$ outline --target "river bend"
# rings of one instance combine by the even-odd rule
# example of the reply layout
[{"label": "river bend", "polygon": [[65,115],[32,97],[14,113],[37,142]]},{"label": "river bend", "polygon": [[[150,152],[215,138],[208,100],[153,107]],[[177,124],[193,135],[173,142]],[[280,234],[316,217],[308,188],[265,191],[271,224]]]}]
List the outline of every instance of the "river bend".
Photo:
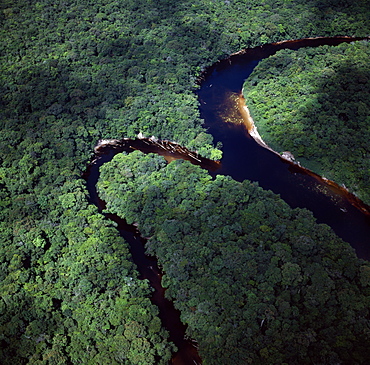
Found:
[{"label": "river bend", "polygon": [[[172,142],[144,138],[133,140],[126,139],[105,141],[95,148],[96,158],[89,166],[84,176],[87,182],[91,202],[98,206],[101,212],[104,208],[104,203],[97,195],[96,186],[99,176],[99,168],[102,164],[111,160],[116,153],[138,149],[146,153],[153,152],[163,155],[168,161],[179,158],[183,158],[208,169],[213,176],[217,174],[229,175],[237,181],[249,180],[258,182],[263,189],[268,189],[278,194],[292,207],[306,208],[312,211],[318,222],[328,224],[339,236],[352,245],[360,258],[370,259],[370,216],[356,206],[347,195],[335,189],[318,176],[283,158],[254,140],[248,132],[238,105],[243,84],[260,60],[269,56],[284,48],[295,49],[302,47],[313,47],[321,45],[333,45],[358,40],[358,38],[336,37],[334,38],[313,38],[280,42],[238,52],[227,59],[216,63],[204,72],[200,81],[201,89],[197,92],[200,103],[200,111],[206,127],[213,136],[215,144],[221,141],[223,154],[221,164],[206,159]],[[201,360],[196,350],[196,343],[185,339],[185,327],[180,320],[180,314],[164,296],[164,290],[161,285],[161,274],[155,258],[145,255],[144,242],[136,228],[126,224],[124,220],[113,214],[106,214],[107,218],[117,223],[117,229],[129,244],[133,260],[137,266],[142,279],[148,279],[155,291],[152,298],[152,303],[158,306],[162,323],[170,333],[170,338],[180,350],[174,356],[171,363],[181,365],[200,364]]]}]

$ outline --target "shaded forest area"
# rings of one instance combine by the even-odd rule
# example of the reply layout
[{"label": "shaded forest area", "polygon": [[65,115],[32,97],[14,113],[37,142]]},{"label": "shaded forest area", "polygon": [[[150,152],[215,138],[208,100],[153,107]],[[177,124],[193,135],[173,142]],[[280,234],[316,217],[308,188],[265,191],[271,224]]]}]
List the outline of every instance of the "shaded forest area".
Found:
[{"label": "shaded forest area", "polygon": [[337,47],[324,46],[313,49],[301,49],[297,51],[281,51],[258,65],[245,85],[244,90],[248,105],[263,139],[278,151],[290,151],[303,165],[328,178],[346,186],[366,203],[370,204],[370,151],[368,142],[370,137],[370,67],[368,62],[370,55],[370,45],[367,40],[350,44],[343,44]]},{"label": "shaded forest area", "polygon": [[[206,66],[242,48],[285,39],[313,36],[338,35],[363,36],[369,34],[369,8],[366,0],[354,3],[323,1],[190,1],[111,1],[93,0],[39,1],[3,0],[0,5],[0,164],[0,294],[0,363],[5,364],[167,364],[174,347],[157,316],[158,310],[149,300],[151,290],[146,281],[139,280],[126,243],[119,236],[113,224],[105,219],[89,202],[85,182],[81,177],[98,139],[134,137],[140,132],[175,141],[210,158],[220,155],[212,143],[212,138],[202,126],[195,94],[197,76]],[[355,279],[354,286],[343,293],[349,307],[362,284],[364,293],[356,300],[364,328],[368,328],[365,310],[361,310],[368,288],[368,266],[356,260],[346,246],[338,242],[338,248],[343,247],[342,261],[348,257],[353,273],[346,276]],[[359,339],[349,339],[344,335],[343,343],[338,338],[339,349],[333,359],[347,359],[348,348],[356,345],[356,362],[364,361]],[[189,332],[195,338],[210,326],[204,318],[204,329],[190,326],[189,308],[183,307],[183,320],[189,323]],[[267,244],[272,233],[264,228],[250,234]],[[255,348],[249,358],[259,356],[262,362],[268,352],[275,356],[274,349],[266,344],[256,356]],[[216,347],[203,345],[203,356],[211,356]],[[256,188],[247,194],[260,196],[262,206],[265,194]],[[223,343],[225,354],[236,348],[233,342]],[[187,189],[191,182],[187,178],[179,185]],[[318,245],[327,240],[325,236],[315,238]],[[233,284],[245,292],[243,281]],[[350,317],[352,310],[350,306],[344,313]],[[258,314],[257,325],[264,319]],[[267,333],[271,327],[260,327]],[[173,287],[171,297],[177,296]],[[133,194],[137,188],[131,184]]]}]

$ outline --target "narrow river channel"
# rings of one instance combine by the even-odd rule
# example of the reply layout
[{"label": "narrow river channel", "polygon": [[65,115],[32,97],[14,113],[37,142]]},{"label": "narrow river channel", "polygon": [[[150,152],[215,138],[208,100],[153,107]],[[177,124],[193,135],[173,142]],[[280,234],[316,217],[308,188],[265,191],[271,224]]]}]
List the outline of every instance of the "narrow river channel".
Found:
[{"label": "narrow river channel", "polygon": [[[147,279],[154,290],[150,301],[159,308],[159,316],[163,325],[169,331],[169,338],[176,346],[178,350],[171,360],[171,364],[176,365],[188,365],[201,364],[201,360],[197,352],[196,343],[190,339],[187,339],[185,335],[186,326],[180,321],[180,312],[174,306],[172,302],[165,297],[165,290],[161,284],[162,273],[159,268],[156,258],[145,254],[145,240],[134,225],[128,225],[125,220],[115,214],[105,213],[106,218],[117,224],[117,229],[121,235],[129,245],[132,258],[140,274],[140,279]],[[105,148],[103,152],[98,155],[94,162],[90,164],[84,175],[87,182],[87,186],[90,197],[90,202],[97,206],[101,213],[105,208],[105,202],[99,198],[96,187],[99,177],[99,168],[105,163],[111,161],[114,156],[122,151],[131,152],[134,150],[131,146],[141,147],[142,152],[153,152],[162,154],[166,157],[166,151],[160,151],[154,146],[148,146],[140,140],[133,140],[124,144],[119,149],[118,146]]]}]

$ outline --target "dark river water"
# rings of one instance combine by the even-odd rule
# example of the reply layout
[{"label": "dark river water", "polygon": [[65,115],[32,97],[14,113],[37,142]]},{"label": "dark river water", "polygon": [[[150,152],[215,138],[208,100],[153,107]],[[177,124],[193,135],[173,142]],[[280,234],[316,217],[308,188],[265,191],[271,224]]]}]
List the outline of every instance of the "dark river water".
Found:
[{"label": "dark river water", "polygon": [[[91,164],[84,175],[90,195],[90,201],[99,207],[101,212],[104,208],[104,202],[99,199],[96,189],[96,184],[99,177],[99,166],[111,160],[116,153],[138,149],[146,153],[153,152],[163,155],[169,160],[176,158],[185,158],[208,169],[212,175],[221,174],[232,176],[235,180],[242,181],[246,179],[257,182],[265,189],[269,189],[278,194],[292,207],[306,208],[312,211],[318,222],[329,224],[337,234],[354,247],[358,256],[365,259],[370,259],[370,217],[351,204],[345,195],[335,194],[329,186],[300,168],[283,160],[277,155],[257,144],[248,134],[245,126],[224,122],[229,119],[241,118],[236,109],[235,102],[231,101],[230,95],[239,95],[245,80],[260,60],[283,48],[295,49],[304,46],[317,46],[323,44],[335,45],[351,39],[345,38],[339,39],[311,39],[263,46],[243,52],[217,63],[205,72],[198,93],[201,115],[209,132],[213,135],[215,142],[221,142],[223,154],[221,169],[214,162],[197,156],[193,158],[187,149],[182,157],[182,152],[171,152],[176,145],[168,142],[169,151],[165,151],[156,145],[148,145],[149,140],[129,140],[122,142],[123,148],[113,145],[104,147],[100,157]],[[129,243],[132,256],[142,279],[147,279],[155,290],[152,297],[152,303],[158,306],[163,325],[170,332],[170,338],[180,350],[172,357],[171,364],[184,365],[200,364],[201,360],[197,352],[195,342],[185,339],[186,326],[181,323],[180,314],[171,302],[164,297],[164,290],[161,285],[161,272],[158,267],[156,258],[145,255],[144,240],[134,226],[127,225],[124,220],[113,214],[106,214],[107,218],[117,223],[117,228],[124,239]]]},{"label": "dark river water", "polygon": [[[175,308],[173,303],[165,297],[165,290],[161,285],[161,281],[162,273],[158,266],[156,258],[145,254],[145,245],[146,241],[134,225],[128,225],[125,220],[115,214],[105,213],[106,218],[117,224],[117,229],[121,235],[129,245],[130,250],[133,261],[136,265],[140,275],[139,279],[147,279],[154,290],[151,297],[151,302],[159,308],[159,316],[163,325],[169,333],[169,339],[175,344],[178,349],[177,353],[173,357],[170,364],[177,365],[189,365],[200,364],[201,360],[197,352],[196,342],[186,338],[185,334],[186,326],[180,321],[180,312]],[[115,154],[123,151],[130,152],[134,151],[131,147],[127,146],[123,148],[106,148],[104,152],[89,166],[83,177],[86,179],[91,203],[95,204],[101,213],[105,208],[105,202],[99,198],[96,187],[100,175],[99,168],[105,163],[111,161]],[[138,140],[134,140],[132,145],[141,145],[142,141]],[[151,151],[147,147],[145,152],[157,152],[159,150]]]},{"label": "dark river water", "polygon": [[230,95],[240,94],[245,81],[261,59],[270,56],[280,49],[284,48],[297,49],[304,46],[316,46],[324,44],[336,45],[344,41],[349,42],[348,38],[339,38],[329,39],[322,38],[297,41],[259,47],[231,57],[227,60],[217,63],[205,72],[198,93],[201,115],[209,132],[213,135],[215,143],[221,142],[223,151],[222,166],[216,173],[232,176],[235,180],[241,181],[246,179],[258,182],[260,186],[276,193],[292,207],[306,208],[312,211],[318,222],[327,224],[344,240],[350,243],[360,258],[370,260],[370,216],[352,205],[346,196],[334,193],[327,184],[308,174],[304,170],[282,159],[275,154],[256,143],[248,134],[244,125],[229,123],[224,122],[229,118],[237,118],[237,113],[230,100]]}]

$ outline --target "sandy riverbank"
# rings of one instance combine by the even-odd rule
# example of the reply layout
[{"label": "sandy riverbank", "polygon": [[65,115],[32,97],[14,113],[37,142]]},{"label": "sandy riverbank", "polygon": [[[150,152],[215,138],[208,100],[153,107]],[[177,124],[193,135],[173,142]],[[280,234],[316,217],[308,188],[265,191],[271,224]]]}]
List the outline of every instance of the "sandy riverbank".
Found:
[{"label": "sandy riverbank", "polygon": [[243,89],[238,98],[238,108],[249,134],[258,144],[276,154],[280,157],[288,161],[296,163],[293,155],[290,151],[285,151],[280,154],[280,153],[274,150],[264,142],[258,131],[254,121],[250,114],[250,112],[246,104],[246,101],[243,95]]}]

